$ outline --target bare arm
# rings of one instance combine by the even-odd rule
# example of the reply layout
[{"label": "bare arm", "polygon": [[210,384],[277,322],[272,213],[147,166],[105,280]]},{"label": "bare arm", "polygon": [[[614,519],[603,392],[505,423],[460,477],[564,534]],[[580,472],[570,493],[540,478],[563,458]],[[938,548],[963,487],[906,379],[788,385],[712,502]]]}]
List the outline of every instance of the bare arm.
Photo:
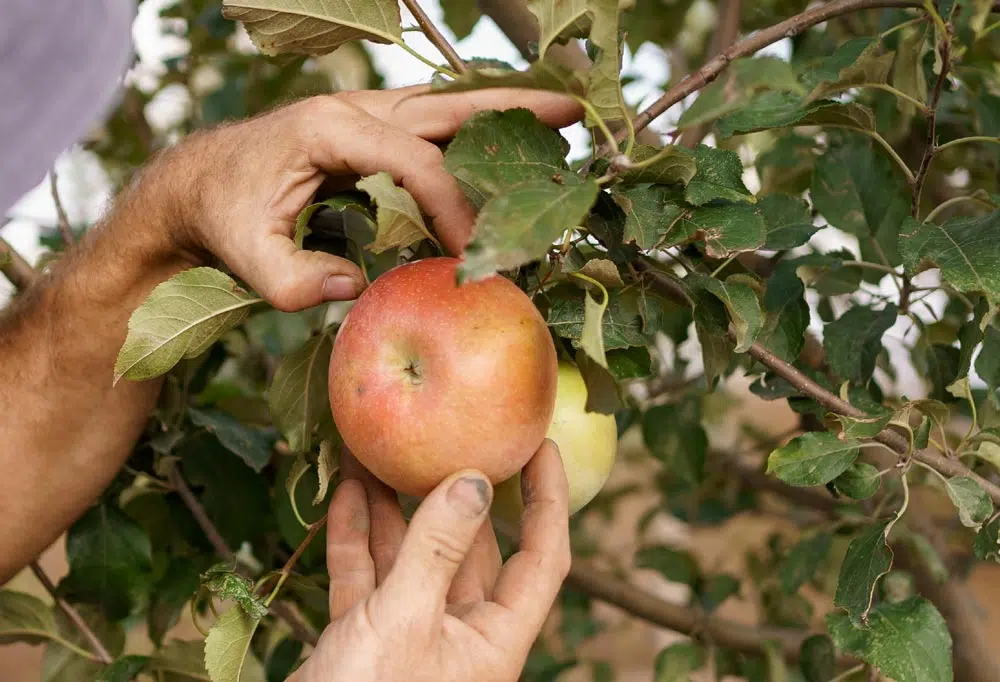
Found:
[{"label": "bare arm", "polygon": [[138,182],[121,196],[107,218],[0,317],[0,518],[0,584],[39,553],[96,500],[128,456],[156,400],[161,381],[112,383],[113,366],[132,312],[158,283],[214,254],[276,308],[290,311],[357,296],[365,282],[356,265],[329,254],[297,249],[291,239],[297,214],[328,176],[344,176],[350,185],[359,176],[386,170],[415,196],[450,252],[460,252],[469,238],[474,214],[454,179],[444,170],[437,142],[449,139],[464,120],[480,109],[530,107],[548,124],[563,127],[582,115],[572,100],[551,94],[502,90],[417,98],[423,87],[389,91],[357,92],[305,100],[246,122],[191,136],[147,167]]}]

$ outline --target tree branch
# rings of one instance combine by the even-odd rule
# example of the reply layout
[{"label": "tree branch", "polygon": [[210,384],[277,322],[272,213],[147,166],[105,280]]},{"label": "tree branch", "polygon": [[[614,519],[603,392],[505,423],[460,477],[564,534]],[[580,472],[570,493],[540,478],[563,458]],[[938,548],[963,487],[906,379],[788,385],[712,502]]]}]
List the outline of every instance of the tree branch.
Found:
[{"label": "tree branch", "polygon": [[417,0],[402,0],[405,7],[411,12],[425,36],[442,54],[455,71],[460,74],[468,72],[467,66],[450,43],[434,24],[420,6]]},{"label": "tree branch", "polygon": [[[237,558],[208,516],[200,502],[193,493],[181,475],[176,466],[170,469],[168,477],[171,483],[180,495],[185,505],[191,512],[199,526],[211,543],[217,554],[227,561],[237,563]],[[297,638],[313,646],[318,642],[318,637],[312,630],[301,618],[295,610],[285,603],[277,602],[269,605],[269,610],[287,623]]]},{"label": "tree branch", "polygon": [[[687,76],[671,88],[634,119],[634,126],[637,131],[645,129],[651,122],[681,100],[712,82],[736,59],[751,55],[759,50],[783,39],[793,37],[813,26],[844,14],[870,9],[891,7],[906,8],[918,8],[923,5],[919,2],[900,0],[832,0],[758,32],[733,45],[711,59],[693,74]],[[611,150],[609,144],[600,151],[604,154]]]},{"label": "tree branch", "polygon": [[32,266],[5,240],[0,237],[0,270],[17,290],[24,290],[39,276]]},{"label": "tree branch", "polygon": [[57,173],[54,167],[50,171],[50,190],[55,205],[57,216],[57,225],[63,241],[65,248],[69,248],[75,241],[72,229],[66,212],[61,200],[58,188],[58,180]]},{"label": "tree branch", "polygon": [[[739,35],[741,12],[741,0],[719,0],[717,7],[717,27],[710,44],[708,54],[713,57],[721,53],[735,43]],[[678,142],[686,147],[693,148],[699,144],[707,134],[711,127],[711,122],[706,122],[684,131]]]},{"label": "tree branch", "polygon": [[[805,631],[755,625],[744,625],[716,618],[697,609],[670,603],[628,583],[613,574],[586,566],[575,560],[566,579],[567,584],[588,595],[616,606],[635,616],[654,624],[680,633],[696,637],[700,636],[717,645],[749,653],[760,653],[768,642],[776,642],[787,659],[798,660],[802,641],[811,634]],[[848,665],[855,663],[854,659],[843,657],[840,662]]]},{"label": "tree branch", "polygon": [[114,660],[97,635],[76,609],[58,594],[55,586],[36,560],[30,564],[30,569],[35,576],[65,615],[70,619],[85,638],[96,656],[96,660],[109,666]]},{"label": "tree branch", "polygon": [[919,218],[919,210],[922,191],[931,163],[936,152],[936,116],[939,99],[950,69],[951,61],[951,46],[950,36],[946,34],[939,47],[939,54],[941,61],[941,71],[933,87],[926,111],[927,134],[924,152],[914,182],[914,187],[911,205],[911,214],[915,219]]}]

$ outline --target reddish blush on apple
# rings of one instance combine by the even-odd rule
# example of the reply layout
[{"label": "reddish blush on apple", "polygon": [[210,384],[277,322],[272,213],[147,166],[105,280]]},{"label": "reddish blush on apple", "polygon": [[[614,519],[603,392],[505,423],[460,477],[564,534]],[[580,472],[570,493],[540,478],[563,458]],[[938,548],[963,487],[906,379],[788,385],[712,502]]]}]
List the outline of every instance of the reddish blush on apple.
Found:
[{"label": "reddish blush on apple", "polygon": [[386,484],[404,494],[424,496],[450,474],[467,467],[483,471],[495,485],[509,478],[522,469],[543,441],[552,419],[557,389],[557,355],[546,325],[530,298],[510,281],[498,275],[459,286],[455,277],[460,260],[441,256],[401,265],[377,278],[350,309],[336,337],[329,373],[329,393],[334,420],[344,441],[359,462]]}]

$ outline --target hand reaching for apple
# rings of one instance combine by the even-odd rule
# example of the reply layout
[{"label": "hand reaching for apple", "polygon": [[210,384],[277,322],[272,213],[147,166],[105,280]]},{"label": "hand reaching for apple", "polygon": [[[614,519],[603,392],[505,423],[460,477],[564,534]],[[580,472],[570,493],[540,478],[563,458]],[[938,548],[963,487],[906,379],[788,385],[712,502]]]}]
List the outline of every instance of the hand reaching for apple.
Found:
[{"label": "hand reaching for apple", "polygon": [[327,253],[298,249],[293,241],[295,219],[323,182],[334,188],[353,187],[359,176],[386,170],[413,195],[447,249],[458,256],[469,239],[475,215],[455,179],[443,168],[443,154],[436,143],[449,140],[468,117],[485,109],[531,108],[542,122],[554,127],[568,126],[583,114],[578,104],[566,96],[529,90],[491,89],[462,93],[425,95],[429,86],[415,86],[385,91],[354,91],[309,98],[246,121],[189,136],[143,172],[151,184],[166,191],[175,228],[169,236],[170,246],[190,260],[205,260],[209,252],[222,260],[272,305],[284,311],[300,310],[330,300],[354,299],[366,285],[357,265]]},{"label": "hand reaching for apple", "polygon": [[293,682],[515,682],[570,566],[566,475],[556,446],[547,439],[521,474],[525,505],[519,550],[504,566],[487,515],[492,495],[491,485],[481,473],[467,470],[451,475],[424,499],[407,528],[394,492],[369,474],[346,453],[341,463],[345,479],[335,491],[328,514],[327,559],[330,581],[329,601],[331,621],[312,655],[295,674]]}]

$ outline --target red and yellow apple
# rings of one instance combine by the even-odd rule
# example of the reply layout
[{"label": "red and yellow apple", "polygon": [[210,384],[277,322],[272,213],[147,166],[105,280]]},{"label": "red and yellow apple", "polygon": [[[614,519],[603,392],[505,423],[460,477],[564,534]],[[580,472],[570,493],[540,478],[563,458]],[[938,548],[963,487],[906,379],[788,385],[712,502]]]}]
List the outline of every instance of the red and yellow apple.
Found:
[{"label": "red and yellow apple", "polygon": [[498,275],[459,286],[456,280],[458,258],[430,258],[399,266],[377,278],[349,310],[335,340],[329,371],[329,394],[334,421],[347,447],[367,469],[389,486],[407,495],[424,496],[450,474],[465,468],[479,469],[496,485],[517,473],[535,453],[545,436],[552,419],[557,387],[557,358],[546,324],[529,297],[510,281]]},{"label": "red and yellow apple", "polygon": [[[556,402],[552,420],[546,436],[553,440],[559,448],[569,485],[569,514],[576,513],[592,500],[606,483],[616,458],[618,434],[614,416],[585,410],[588,389],[579,370],[573,363],[562,361],[558,367],[558,381]],[[509,523],[519,523],[523,509],[520,486],[520,474],[516,475],[496,487],[492,511],[493,515]]]}]

